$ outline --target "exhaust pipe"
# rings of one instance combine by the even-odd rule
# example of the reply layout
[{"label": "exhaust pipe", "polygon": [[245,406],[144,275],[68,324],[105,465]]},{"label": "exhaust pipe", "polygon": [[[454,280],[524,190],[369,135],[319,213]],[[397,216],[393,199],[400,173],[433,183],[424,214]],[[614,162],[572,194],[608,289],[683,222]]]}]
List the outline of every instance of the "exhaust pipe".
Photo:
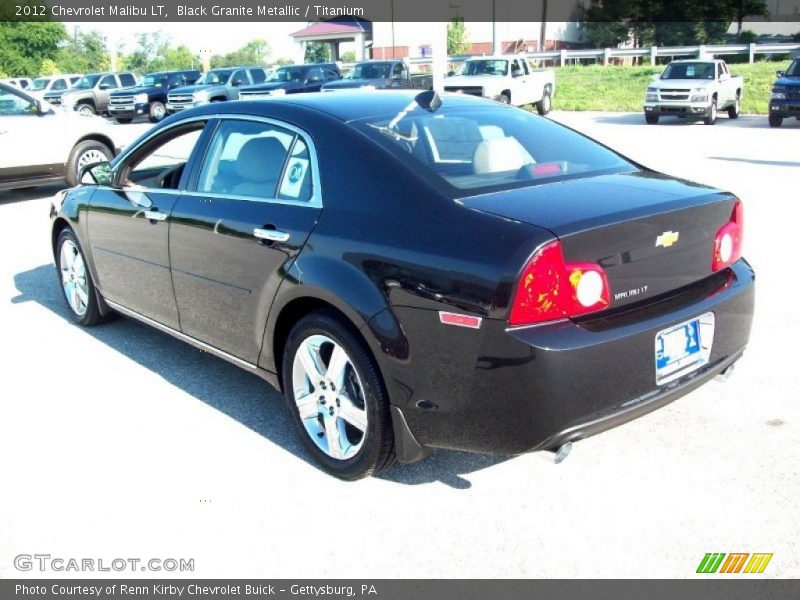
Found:
[{"label": "exhaust pipe", "polygon": [[570,454],[572,449],[572,442],[567,442],[555,448],[550,450],[550,451],[554,453],[554,463],[559,464],[563,462]]},{"label": "exhaust pipe", "polygon": [[730,378],[733,373],[736,364],[732,364],[726,369],[722,372],[715,376],[715,381],[725,382]]}]

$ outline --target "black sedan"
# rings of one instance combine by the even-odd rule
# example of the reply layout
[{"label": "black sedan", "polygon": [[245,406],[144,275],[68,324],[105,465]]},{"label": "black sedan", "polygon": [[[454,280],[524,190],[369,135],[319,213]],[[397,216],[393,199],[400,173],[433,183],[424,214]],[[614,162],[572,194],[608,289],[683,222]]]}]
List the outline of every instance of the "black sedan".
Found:
[{"label": "black sedan", "polygon": [[211,104],[170,117],[141,137],[112,162],[86,168],[81,186],[62,193],[52,208],[52,242],[60,284],[75,321],[90,327],[118,313],[143,321],[259,375],[284,393],[298,431],[313,458],[326,470],[346,480],[376,474],[396,461],[416,462],[437,448],[512,455],[537,450],[566,450],[574,442],[657,409],[720,374],[727,374],[748,343],[754,300],[754,273],[742,256],[743,204],[729,193],[655,173],[562,126],[518,109],[463,95],[360,92],[298,95],[264,101]]}]

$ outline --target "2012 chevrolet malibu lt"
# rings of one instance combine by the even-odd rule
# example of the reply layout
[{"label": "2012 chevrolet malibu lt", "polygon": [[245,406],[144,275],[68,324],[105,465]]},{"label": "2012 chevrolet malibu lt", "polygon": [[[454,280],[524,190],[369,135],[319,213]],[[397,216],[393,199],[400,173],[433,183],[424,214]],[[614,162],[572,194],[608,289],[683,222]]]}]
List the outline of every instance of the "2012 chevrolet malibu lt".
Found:
[{"label": "2012 chevrolet malibu lt", "polygon": [[52,209],[52,241],[61,289],[75,322],[94,326],[115,312],[138,319],[257,374],[284,392],[296,428],[312,457],[328,472],[348,480],[375,474],[394,463],[418,461],[437,448],[512,455],[537,450],[553,450],[653,411],[733,367],[748,343],[754,300],[754,273],[742,256],[743,208],[732,194],[653,172],[564,127],[522,110],[469,96],[400,92],[299,95],[200,107],[162,121],[112,161],[86,168],[82,186],[60,193]]}]

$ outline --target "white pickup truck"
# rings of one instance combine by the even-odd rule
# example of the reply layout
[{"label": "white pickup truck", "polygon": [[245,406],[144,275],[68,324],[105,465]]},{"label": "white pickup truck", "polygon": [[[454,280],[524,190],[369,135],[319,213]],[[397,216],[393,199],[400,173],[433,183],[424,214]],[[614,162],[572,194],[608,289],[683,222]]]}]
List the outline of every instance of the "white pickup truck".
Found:
[{"label": "white pickup truck", "polygon": [[730,119],[735,119],[739,116],[744,85],[743,78],[732,76],[725,61],[716,59],[675,60],[668,65],[661,75],[653,75],[653,80],[647,88],[644,106],[644,113],[647,124],[657,124],[661,116],[674,116],[685,119],[702,120],[708,125],[713,125],[716,121],[719,110],[726,110]]},{"label": "white pickup truck", "polygon": [[556,90],[555,75],[552,70],[536,70],[524,55],[503,56],[475,57],[465,61],[455,73],[451,72],[445,80],[444,91],[475,95],[518,106],[535,104],[540,116],[549,113]]}]

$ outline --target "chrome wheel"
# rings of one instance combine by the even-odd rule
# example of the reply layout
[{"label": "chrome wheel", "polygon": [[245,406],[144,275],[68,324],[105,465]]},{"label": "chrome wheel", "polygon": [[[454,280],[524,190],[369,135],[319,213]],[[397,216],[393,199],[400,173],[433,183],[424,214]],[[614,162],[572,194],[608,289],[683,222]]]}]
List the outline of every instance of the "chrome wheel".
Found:
[{"label": "chrome wheel", "polygon": [[165,106],[160,102],[156,102],[151,105],[150,112],[151,116],[154,120],[158,121],[162,120],[165,116],[166,112]]},{"label": "chrome wheel", "polygon": [[542,101],[543,105],[543,111],[546,113],[550,112],[551,108],[551,97],[549,93],[545,93],[545,94]]},{"label": "chrome wheel", "polygon": [[345,460],[357,455],[365,440],[368,424],[364,387],[352,361],[342,346],[326,335],[312,335],[301,342],[295,355],[292,368],[292,382],[294,399],[302,422],[307,433],[319,449],[334,460]]},{"label": "chrome wheel", "polygon": [[108,157],[101,151],[93,148],[86,151],[78,157],[77,166],[77,171],[80,172],[80,170],[88,165],[97,163],[107,161]]},{"label": "chrome wheel", "polygon": [[61,247],[59,265],[63,290],[68,303],[73,312],[79,316],[83,316],[87,310],[89,299],[89,289],[84,261],[80,252],[75,243],[68,239],[63,242]]}]

